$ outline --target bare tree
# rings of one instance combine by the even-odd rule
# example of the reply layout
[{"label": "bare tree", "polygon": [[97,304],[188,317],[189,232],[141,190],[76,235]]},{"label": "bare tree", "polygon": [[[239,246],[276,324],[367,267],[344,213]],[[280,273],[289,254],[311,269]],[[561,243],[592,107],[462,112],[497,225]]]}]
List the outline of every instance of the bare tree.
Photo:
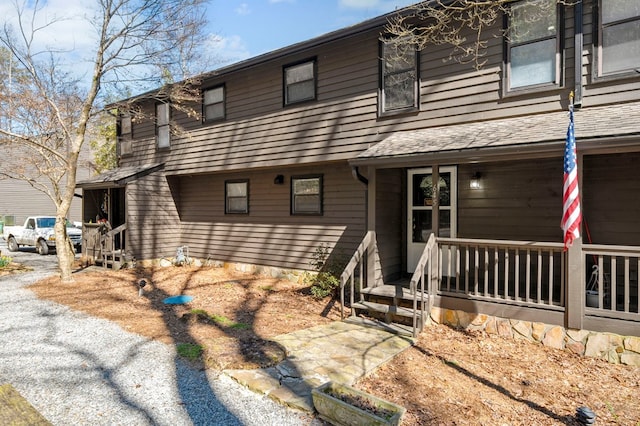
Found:
[{"label": "bare tree", "polygon": [[[514,29],[502,28],[500,20],[505,16],[510,16],[514,9],[510,8],[516,0],[431,0],[416,4],[393,16],[389,21],[385,29],[384,41],[406,47],[410,46],[420,50],[434,45],[438,46],[442,45],[450,47],[450,59],[463,63],[472,63],[476,69],[480,69],[487,63],[485,58],[490,39],[494,37],[509,37]],[[530,0],[524,8],[520,7],[520,13],[525,14],[528,22],[543,22],[545,16],[549,16],[549,9],[557,4],[569,5],[575,2],[570,0]]]},{"label": "bare tree", "polygon": [[56,207],[55,231],[60,272],[63,282],[72,280],[73,247],[66,233],[65,221],[74,195],[79,157],[92,119],[103,110],[103,101],[106,93],[123,93],[131,87],[140,92],[168,83],[167,89],[159,91],[159,96],[176,107],[186,109],[199,96],[188,71],[188,66],[197,54],[196,47],[198,41],[203,40],[205,0],[95,0],[91,5],[91,13],[84,17],[92,31],[85,37],[92,41],[86,75],[79,74],[70,61],[79,61],[73,46],[42,47],[37,42],[39,35],[61,22],[61,18],[40,19],[45,2],[37,0],[14,0],[16,21],[5,16],[0,44],[8,53],[10,65],[24,78],[10,80],[8,84],[0,85],[0,106],[4,121],[0,130],[0,144],[10,161],[0,162],[0,175],[26,181],[49,196]]}]

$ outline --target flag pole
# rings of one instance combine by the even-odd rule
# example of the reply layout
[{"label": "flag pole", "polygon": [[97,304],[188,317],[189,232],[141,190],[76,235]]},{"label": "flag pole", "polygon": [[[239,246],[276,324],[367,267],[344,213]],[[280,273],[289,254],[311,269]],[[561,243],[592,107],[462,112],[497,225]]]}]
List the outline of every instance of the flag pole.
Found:
[{"label": "flag pole", "polygon": [[574,106],[574,94],[572,90],[569,95],[569,126],[565,146],[565,171],[563,193],[563,219],[561,224],[564,234],[564,248],[566,255],[566,268],[565,272],[566,282],[565,290],[566,298],[565,320],[567,328],[583,329],[583,315],[586,297],[582,248],[582,240],[580,236],[580,228],[582,219],[580,209],[580,196],[578,188],[579,174],[577,168],[578,160],[575,143],[575,133],[573,120]]}]

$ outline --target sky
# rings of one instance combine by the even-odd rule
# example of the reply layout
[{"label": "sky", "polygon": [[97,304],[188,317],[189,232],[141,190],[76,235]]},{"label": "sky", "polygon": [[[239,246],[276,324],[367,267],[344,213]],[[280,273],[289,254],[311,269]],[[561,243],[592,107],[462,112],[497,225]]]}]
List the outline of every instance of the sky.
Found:
[{"label": "sky", "polygon": [[[209,0],[206,15],[209,22],[206,31],[207,36],[203,41],[202,50],[215,59],[199,72],[208,71],[319,36],[376,17],[417,2],[417,0]],[[95,52],[95,29],[88,20],[94,13],[98,1],[78,0],[38,0],[39,10],[33,25],[40,28],[34,40],[34,50],[55,49],[67,57],[66,63],[72,73],[86,76],[90,72]],[[17,14],[14,1],[0,0],[0,28],[6,24],[18,28]],[[16,0],[18,5],[26,5],[24,17],[29,20],[35,0]]]},{"label": "sky", "polygon": [[252,57],[316,37],[384,14],[417,2],[416,0],[212,0],[208,10],[208,30],[211,36],[211,44],[221,65],[228,64]]}]

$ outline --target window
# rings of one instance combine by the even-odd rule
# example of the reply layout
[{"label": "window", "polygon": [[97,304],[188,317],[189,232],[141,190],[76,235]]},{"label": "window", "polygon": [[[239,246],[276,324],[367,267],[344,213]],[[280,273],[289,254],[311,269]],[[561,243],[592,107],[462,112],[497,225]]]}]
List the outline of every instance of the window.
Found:
[{"label": "window", "polygon": [[220,120],[225,118],[225,89],[223,85],[215,88],[209,89],[204,91],[203,114],[203,121],[207,122],[208,121]]},{"label": "window", "polygon": [[533,0],[518,2],[511,7],[509,19],[508,42],[508,90],[519,89],[539,85],[546,85],[559,84],[559,68],[560,60],[558,30],[558,11],[556,0]]},{"label": "window", "polygon": [[292,214],[297,214],[322,215],[322,176],[307,176],[305,177],[292,177],[291,182],[292,192],[291,211]]},{"label": "window", "polygon": [[157,146],[159,149],[168,148],[170,147],[170,108],[169,104],[163,103],[156,105],[156,126]]},{"label": "window", "polygon": [[636,0],[602,0],[600,10],[599,53],[599,75],[603,76],[627,72],[634,72],[640,68],[640,3]]},{"label": "window", "polygon": [[242,181],[225,181],[225,214],[245,214],[249,212],[248,199],[248,183],[247,179]]},{"label": "window", "polygon": [[383,42],[381,45],[381,85],[380,114],[388,113],[401,112],[418,108],[418,54],[414,45],[397,40],[392,42]]},{"label": "window", "polygon": [[132,154],[132,122],[130,114],[124,114],[120,116],[120,124],[118,129],[119,155],[124,156]]},{"label": "window", "polygon": [[284,68],[284,104],[288,105],[309,100],[314,100],[316,97],[316,73],[315,60],[288,66]]}]

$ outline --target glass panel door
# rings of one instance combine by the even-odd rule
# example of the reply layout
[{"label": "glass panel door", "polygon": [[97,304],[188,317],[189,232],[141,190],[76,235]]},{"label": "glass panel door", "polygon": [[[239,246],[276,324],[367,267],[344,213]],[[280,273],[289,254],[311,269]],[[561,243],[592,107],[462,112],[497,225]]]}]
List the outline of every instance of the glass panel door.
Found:
[{"label": "glass panel door", "polygon": [[408,170],[408,228],[407,272],[413,272],[430,236],[434,232],[433,219],[433,208],[438,209],[438,230],[437,235],[443,237],[456,237],[456,200],[457,196],[456,187],[456,167],[439,167],[438,190],[438,202],[434,202],[436,193],[433,181],[432,168]]}]

